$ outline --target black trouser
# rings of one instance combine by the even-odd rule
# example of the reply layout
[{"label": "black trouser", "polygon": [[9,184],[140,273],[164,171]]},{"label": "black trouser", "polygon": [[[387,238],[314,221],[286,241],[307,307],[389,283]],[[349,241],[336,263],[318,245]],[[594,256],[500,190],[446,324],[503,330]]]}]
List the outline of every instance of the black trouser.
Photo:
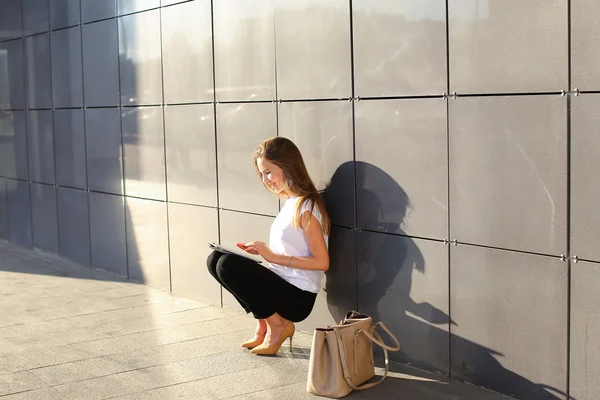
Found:
[{"label": "black trouser", "polygon": [[235,297],[247,313],[252,312],[256,319],[265,319],[276,313],[286,319],[296,322],[304,320],[311,313],[316,297],[316,293],[302,290],[288,282],[267,268],[247,258],[232,254],[213,251],[207,259],[207,264],[210,274],[227,290]]}]

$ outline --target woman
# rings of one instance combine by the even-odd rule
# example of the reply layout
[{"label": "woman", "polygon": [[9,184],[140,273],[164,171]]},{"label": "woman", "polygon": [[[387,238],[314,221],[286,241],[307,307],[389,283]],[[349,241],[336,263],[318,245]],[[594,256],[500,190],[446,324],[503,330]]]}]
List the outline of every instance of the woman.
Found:
[{"label": "woman", "polygon": [[208,269],[212,276],[237,299],[246,312],[252,312],[258,323],[254,337],[241,345],[255,354],[264,355],[276,354],[285,339],[290,338],[290,351],[295,330],[294,322],[305,320],[313,308],[323,274],[329,267],[328,242],[330,223],[324,204],[309,175],[300,152],[293,142],[283,137],[275,137],[262,142],[256,150],[253,159],[254,166],[265,188],[286,201],[271,227],[269,245],[263,242],[237,243],[238,247],[251,254],[259,255],[269,263],[267,268],[252,260],[238,255],[216,251],[210,254],[207,260]]}]

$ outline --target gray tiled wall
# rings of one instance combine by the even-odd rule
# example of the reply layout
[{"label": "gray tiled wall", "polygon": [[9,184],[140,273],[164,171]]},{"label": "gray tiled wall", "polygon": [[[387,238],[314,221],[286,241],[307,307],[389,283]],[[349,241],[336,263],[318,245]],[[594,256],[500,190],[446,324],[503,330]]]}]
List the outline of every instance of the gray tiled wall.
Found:
[{"label": "gray tiled wall", "polygon": [[212,280],[203,265],[208,252],[205,241],[265,240],[280,203],[261,186],[249,159],[259,141],[277,135],[292,138],[301,149],[315,184],[324,191],[334,225],[330,243],[331,265],[311,316],[299,326],[306,330],[334,323],[349,309],[358,308],[387,323],[404,345],[392,359],[527,399],[566,398],[567,393],[580,400],[599,398],[600,349],[593,339],[600,330],[595,287],[600,283],[600,253],[595,241],[600,235],[600,162],[600,60],[597,56],[600,8],[598,1],[531,0],[527,2],[483,0],[3,0],[0,4],[0,238],[24,247],[33,247],[206,302],[236,307],[235,300]]}]

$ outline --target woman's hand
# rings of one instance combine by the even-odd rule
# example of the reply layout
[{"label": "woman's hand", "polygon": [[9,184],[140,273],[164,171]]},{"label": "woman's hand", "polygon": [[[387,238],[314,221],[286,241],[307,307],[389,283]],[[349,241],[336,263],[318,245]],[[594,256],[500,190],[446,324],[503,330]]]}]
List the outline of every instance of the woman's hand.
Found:
[{"label": "woman's hand", "polygon": [[242,248],[245,251],[251,254],[256,255],[260,255],[264,259],[269,262],[273,262],[273,258],[275,254],[268,246],[266,243],[259,241],[255,241],[249,243],[243,244],[242,243],[243,247],[238,244],[238,247]]},{"label": "woman's hand", "polygon": [[259,254],[256,250],[248,248],[254,242],[250,243],[236,242],[237,247],[238,247],[242,250],[254,255],[258,255]]}]

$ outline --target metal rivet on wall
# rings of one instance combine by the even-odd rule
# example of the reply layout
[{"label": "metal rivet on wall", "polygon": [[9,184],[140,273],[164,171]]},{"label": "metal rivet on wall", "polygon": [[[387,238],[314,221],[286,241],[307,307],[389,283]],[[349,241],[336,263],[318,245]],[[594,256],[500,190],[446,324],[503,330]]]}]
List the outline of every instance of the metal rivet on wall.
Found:
[{"label": "metal rivet on wall", "polygon": [[579,96],[579,89],[575,88],[577,89],[574,89],[575,96]]},{"label": "metal rivet on wall", "polygon": [[561,261],[566,261],[567,259],[565,255],[561,254],[560,257]]},{"label": "metal rivet on wall", "polygon": [[563,98],[566,94],[566,91],[565,90],[561,90],[561,95]]},{"label": "metal rivet on wall", "polygon": [[453,245],[456,246],[458,245],[458,243],[456,239],[455,238],[452,242]]},{"label": "metal rivet on wall", "polygon": [[578,256],[572,256],[572,260],[574,264],[575,263],[576,264],[577,263],[579,259],[578,260]]},{"label": "metal rivet on wall", "polygon": [[455,99],[457,98],[457,93],[455,92],[452,93],[452,98]]}]

